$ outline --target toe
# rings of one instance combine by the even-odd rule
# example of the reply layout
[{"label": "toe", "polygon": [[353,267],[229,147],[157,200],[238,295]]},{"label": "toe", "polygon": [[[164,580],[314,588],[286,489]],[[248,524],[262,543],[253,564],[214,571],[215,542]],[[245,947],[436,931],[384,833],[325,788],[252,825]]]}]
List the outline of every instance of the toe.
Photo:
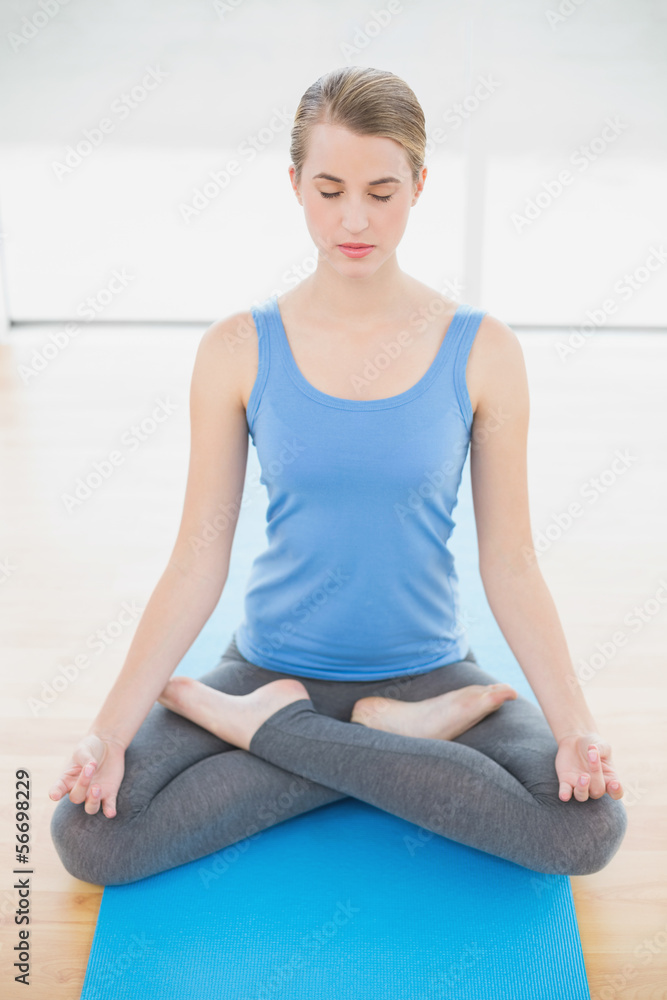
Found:
[{"label": "toe", "polygon": [[503,699],[513,699],[517,697],[517,692],[508,684],[504,683],[492,684],[491,691]]},{"label": "toe", "polygon": [[499,702],[510,696],[509,695],[509,690],[507,685],[503,684],[494,684],[487,687],[486,686],[485,693],[493,702]]}]

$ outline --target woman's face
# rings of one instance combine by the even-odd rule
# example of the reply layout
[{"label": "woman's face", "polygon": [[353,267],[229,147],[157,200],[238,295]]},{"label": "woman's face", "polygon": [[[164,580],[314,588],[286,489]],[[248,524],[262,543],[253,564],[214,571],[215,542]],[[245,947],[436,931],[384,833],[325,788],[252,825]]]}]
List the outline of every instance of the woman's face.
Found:
[{"label": "woman's face", "polygon": [[[355,134],[342,127],[321,123],[311,128],[309,146],[298,187],[294,181],[295,168],[291,164],[289,171],[294,190],[304,209],[307,228],[320,253],[341,275],[366,277],[375,272],[394,252],[403,235],[411,206],[415,204],[423,187],[428,168],[422,166],[418,185],[413,182],[407,157],[401,145],[390,138]],[[343,248],[345,244],[367,244],[373,249],[357,256]]]}]

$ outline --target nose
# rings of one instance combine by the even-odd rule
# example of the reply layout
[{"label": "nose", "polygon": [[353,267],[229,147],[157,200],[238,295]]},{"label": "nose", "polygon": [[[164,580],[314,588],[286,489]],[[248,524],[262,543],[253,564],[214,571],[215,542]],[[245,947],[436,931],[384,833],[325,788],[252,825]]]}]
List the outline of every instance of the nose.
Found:
[{"label": "nose", "polygon": [[341,223],[343,227],[353,238],[361,235],[368,227],[368,213],[367,208],[362,201],[347,198],[343,207]]}]

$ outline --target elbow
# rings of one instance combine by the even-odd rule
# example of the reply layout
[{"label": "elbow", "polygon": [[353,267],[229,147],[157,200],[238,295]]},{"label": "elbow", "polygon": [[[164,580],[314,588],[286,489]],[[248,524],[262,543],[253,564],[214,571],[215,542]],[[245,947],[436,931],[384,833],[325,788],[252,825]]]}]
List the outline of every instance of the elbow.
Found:
[{"label": "elbow", "polygon": [[480,553],[478,564],[479,572],[485,587],[489,584],[494,585],[503,585],[523,578],[528,574],[539,573],[538,558],[531,539],[511,549],[503,549],[485,554]]},{"label": "elbow", "polygon": [[205,565],[194,560],[172,555],[168,564],[168,568],[182,578],[208,589],[217,601],[220,597],[227,579],[227,567],[217,568],[213,571]]}]

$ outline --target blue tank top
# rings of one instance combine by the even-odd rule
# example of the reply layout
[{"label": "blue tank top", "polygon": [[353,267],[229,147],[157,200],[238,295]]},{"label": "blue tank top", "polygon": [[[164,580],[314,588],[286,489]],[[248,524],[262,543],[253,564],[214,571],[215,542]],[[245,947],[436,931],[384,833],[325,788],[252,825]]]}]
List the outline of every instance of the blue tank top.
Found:
[{"label": "blue tank top", "polygon": [[[237,647],[246,659],[267,669],[326,680],[365,681],[423,672],[465,658],[470,647],[460,615],[457,573],[447,543],[455,523],[452,514],[470,441],[473,415],[464,375],[471,345],[485,312],[464,304],[459,305],[432,364],[415,385],[400,394],[377,400],[343,399],[319,391],[302,374],[291,351],[275,294],[251,310],[258,336],[258,373],[247,405],[247,422],[269,498],[266,514],[268,546],[253,560],[244,595],[244,616],[235,633]],[[400,354],[400,343],[387,339],[387,365]]]}]

